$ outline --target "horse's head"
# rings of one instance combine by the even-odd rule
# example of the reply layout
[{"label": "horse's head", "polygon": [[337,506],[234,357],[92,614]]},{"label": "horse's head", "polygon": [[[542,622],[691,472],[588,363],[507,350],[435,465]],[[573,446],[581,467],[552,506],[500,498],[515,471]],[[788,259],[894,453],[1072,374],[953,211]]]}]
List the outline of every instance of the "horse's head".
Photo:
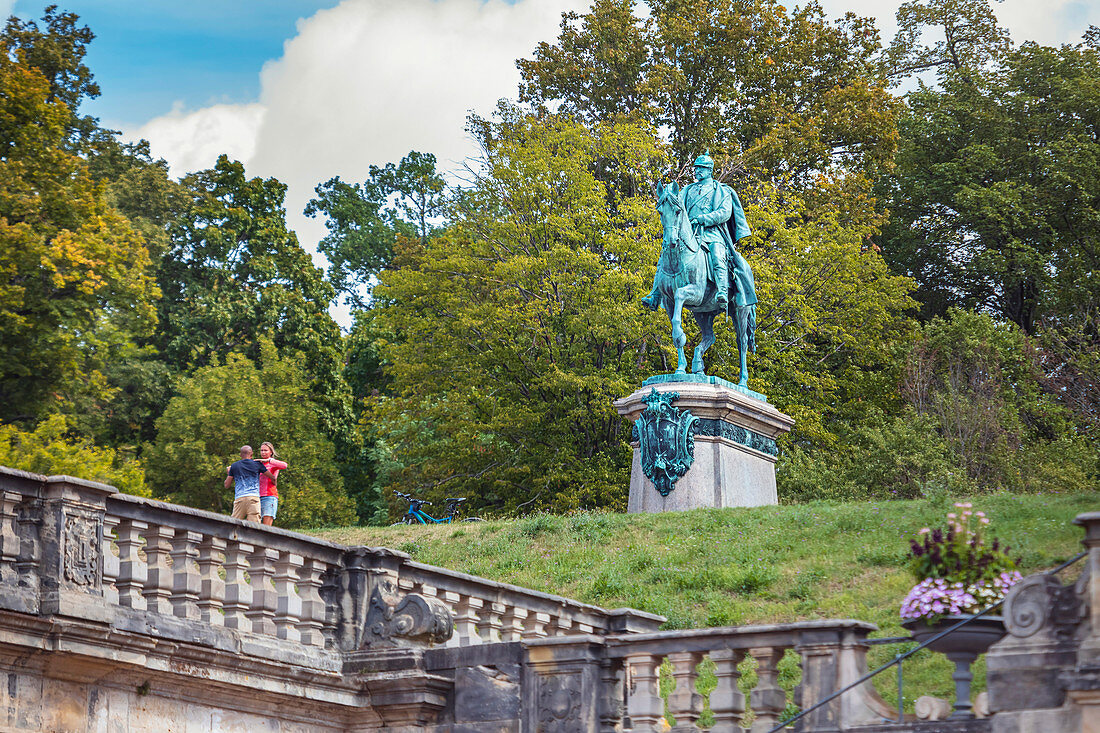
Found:
[{"label": "horse's head", "polygon": [[685,213],[679,195],[679,188],[676,181],[664,186],[659,181],[655,187],[655,195],[657,200],[656,207],[660,216],[664,235],[663,239],[665,246],[678,243],[682,229],[681,224]]}]

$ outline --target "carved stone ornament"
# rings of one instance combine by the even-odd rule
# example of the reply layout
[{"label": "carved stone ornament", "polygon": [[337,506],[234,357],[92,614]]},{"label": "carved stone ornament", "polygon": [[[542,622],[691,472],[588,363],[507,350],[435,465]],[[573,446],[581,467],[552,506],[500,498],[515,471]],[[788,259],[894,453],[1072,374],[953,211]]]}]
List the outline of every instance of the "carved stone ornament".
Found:
[{"label": "carved stone ornament", "polygon": [[63,567],[65,579],[77,585],[96,586],[100,579],[99,530],[98,523],[94,520],[80,515],[66,514],[65,518]]},{"label": "carved stone ornament", "polygon": [[688,411],[675,408],[672,404],[680,395],[675,392],[660,393],[653,389],[643,400],[647,405],[636,422],[638,433],[641,466],[644,473],[653,483],[660,494],[665,497],[674,489],[676,481],[687,472],[694,460],[694,425],[698,419]]},{"label": "carved stone ornament", "polygon": [[582,726],[580,714],[582,681],[579,675],[539,677],[538,711],[538,732],[543,733],[580,733]]},{"label": "carved stone ornament", "polygon": [[1080,597],[1079,584],[1065,586],[1054,576],[1046,574],[1036,574],[1026,578],[1010,591],[1006,599],[1004,615],[1006,629],[1013,637],[1028,638],[1048,626],[1057,637],[1068,638],[1073,635],[1075,627],[1085,618],[1085,609]]},{"label": "carved stone ornament", "polygon": [[370,600],[366,620],[366,632],[363,638],[363,647],[393,646],[419,646],[443,643],[452,636],[454,629],[454,619],[448,607],[440,600],[413,593],[401,596],[392,580],[388,578],[381,578],[376,581]]}]

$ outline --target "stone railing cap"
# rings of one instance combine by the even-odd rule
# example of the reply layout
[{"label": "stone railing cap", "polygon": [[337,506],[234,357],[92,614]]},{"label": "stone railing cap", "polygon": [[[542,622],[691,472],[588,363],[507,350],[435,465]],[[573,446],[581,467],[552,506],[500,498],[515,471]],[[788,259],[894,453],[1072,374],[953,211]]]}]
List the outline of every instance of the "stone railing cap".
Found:
[{"label": "stone railing cap", "polygon": [[738,636],[792,632],[840,630],[860,630],[871,632],[879,630],[876,624],[854,619],[816,619],[787,623],[762,625],[734,626],[688,629],[680,629],[633,634],[607,636],[608,643],[621,642],[631,644],[645,641],[672,640],[687,638]]},{"label": "stone railing cap", "polygon": [[[251,535],[257,539],[249,544],[263,544],[258,538],[282,538],[295,544],[308,546],[325,550],[329,554],[342,553],[352,548],[315,537],[276,527],[260,525],[221,514],[147,498],[123,494],[115,494],[109,498],[108,513],[112,503],[129,505],[135,509],[142,508],[155,513],[191,517],[205,523],[210,523],[226,527],[224,537],[237,532],[237,539],[248,540]],[[373,551],[384,553],[394,552],[384,548],[369,548]]]},{"label": "stone railing cap", "polygon": [[84,488],[93,489],[108,494],[118,494],[120,493],[116,487],[103,483],[79,478],[67,475],[51,475],[43,477],[46,484],[60,483],[64,483]]},{"label": "stone railing cap", "polygon": [[406,568],[445,577],[491,589],[539,599],[546,602],[572,609],[584,611],[602,617],[608,615],[606,609],[572,599],[528,588],[509,584],[449,569],[412,561],[405,563]]},{"label": "stone railing cap", "polygon": [[651,620],[661,623],[667,622],[667,617],[657,614],[628,607],[621,607],[613,609],[607,609],[608,616],[629,616]]}]

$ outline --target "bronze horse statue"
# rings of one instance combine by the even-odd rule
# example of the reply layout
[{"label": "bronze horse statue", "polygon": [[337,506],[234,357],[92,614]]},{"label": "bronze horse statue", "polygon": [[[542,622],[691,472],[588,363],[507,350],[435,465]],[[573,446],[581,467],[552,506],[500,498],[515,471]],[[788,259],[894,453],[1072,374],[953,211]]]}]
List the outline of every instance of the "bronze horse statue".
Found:
[{"label": "bronze horse statue", "polygon": [[[717,288],[708,270],[708,254],[698,242],[685,210],[678,185],[674,182],[668,185],[657,184],[655,194],[663,230],[662,249],[653,290],[642,302],[653,310],[663,306],[671,321],[673,341],[678,353],[677,374],[686,374],[685,335],[682,326],[682,312],[685,307],[692,313],[700,329],[701,339],[694,351],[692,373],[705,375],[703,356],[715,342],[713,326],[715,318],[724,309],[716,301]],[[726,254],[730,262],[730,293],[728,313],[734,323],[740,359],[739,386],[748,386],[747,353],[755,350],[755,297],[751,270],[742,256],[732,249]],[[751,300],[747,297],[745,283],[752,289]]]}]

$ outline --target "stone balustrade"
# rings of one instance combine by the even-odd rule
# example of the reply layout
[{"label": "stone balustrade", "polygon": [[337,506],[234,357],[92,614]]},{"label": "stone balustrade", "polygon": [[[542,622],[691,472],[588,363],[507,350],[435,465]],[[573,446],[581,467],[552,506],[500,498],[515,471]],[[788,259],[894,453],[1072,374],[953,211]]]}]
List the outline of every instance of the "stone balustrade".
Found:
[{"label": "stone balustrade", "polygon": [[338,571],[346,548],[290,532],[260,527],[202,511],[116,493],[106,498],[101,554],[104,559],[102,586],[104,598],[110,603],[139,612],[151,612],[321,648],[335,639],[335,628],[326,603],[321,594],[324,578]]},{"label": "stone balustrade", "polygon": [[417,595],[450,611],[454,629],[445,643],[457,646],[578,634],[605,634],[656,629],[663,618],[629,609],[607,610],[572,600],[415,562],[405,553],[382,548],[348,547],[199,510],[118,493],[113,487],[66,477],[46,477],[0,468],[0,583],[18,592],[0,599],[0,604],[12,609],[39,612],[44,582],[50,601],[82,615],[122,617],[144,624],[151,614],[320,649],[352,650],[373,644],[418,644],[417,638],[375,638],[363,633],[374,595],[376,608],[388,607],[390,612],[408,595]]},{"label": "stone balustrade", "polygon": [[[790,702],[805,710],[866,673],[866,638],[875,626],[854,620],[828,620],[764,626],[729,627],[617,635],[588,639],[557,638],[528,642],[528,659],[536,680],[529,691],[532,718],[527,719],[532,730],[572,724],[575,719],[581,730],[662,731],[669,715],[675,722],[673,732],[700,731],[699,721],[707,705],[713,715],[713,733],[739,733],[751,713],[751,733],[762,733],[776,726]],[[880,723],[891,717],[893,711],[866,682],[809,715],[800,729],[810,731],[833,731]],[[800,656],[802,681],[790,699],[778,683],[779,664],[788,649]],[[706,699],[697,689],[698,670],[703,660],[709,660],[717,683]],[[756,682],[747,699],[738,686],[744,660],[755,666]],[[659,670],[666,661],[671,668],[674,686],[666,701],[659,691]]]},{"label": "stone balustrade", "polygon": [[566,598],[411,561],[401,564],[398,585],[403,591],[440,599],[452,610],[456,623],[455,634],[447,643],[453,646],[465,646],[484,643],[522,641],[558,636],[584,635],[656,630],[663,621],[662,617],[631,609],[608,610]]}]

